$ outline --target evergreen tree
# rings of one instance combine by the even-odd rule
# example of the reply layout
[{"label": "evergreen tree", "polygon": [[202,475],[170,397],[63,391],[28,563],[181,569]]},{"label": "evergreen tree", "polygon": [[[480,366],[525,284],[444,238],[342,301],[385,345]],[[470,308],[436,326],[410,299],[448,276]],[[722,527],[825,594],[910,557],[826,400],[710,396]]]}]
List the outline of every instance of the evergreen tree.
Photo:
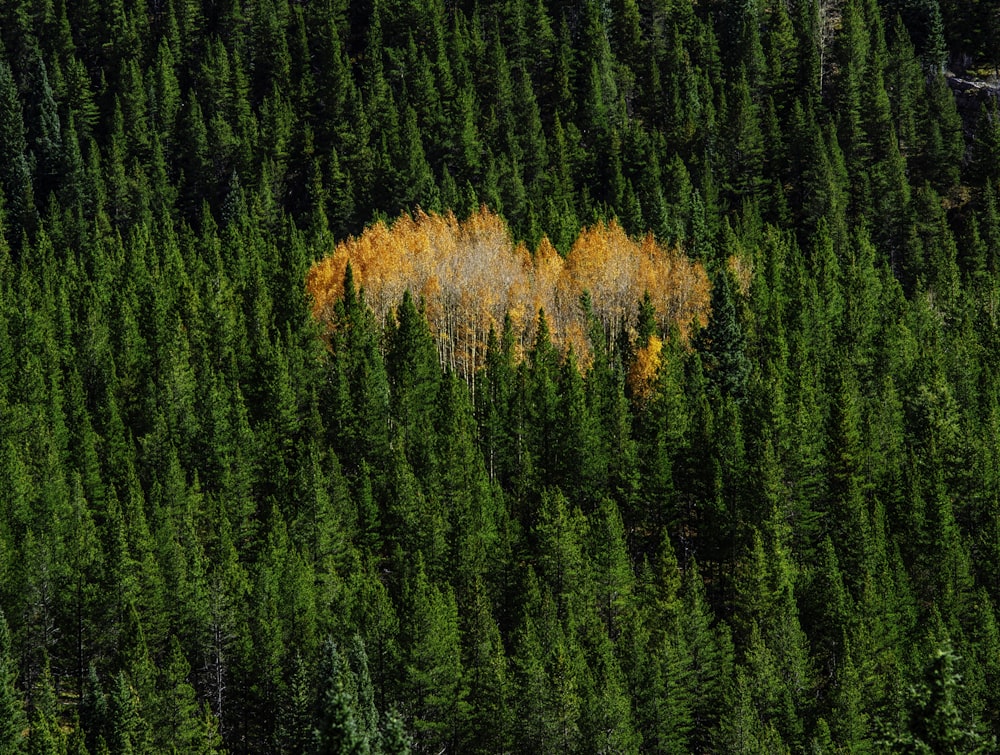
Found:
[{"label": "evergreen tree", "polygon": [[938,752],[986,753],[995,748],[995,742],[984,737],[978,730],[975,724],[964,719],[956,699],[962,684],[962,679],[955,669],[956,657],[948,646],[937,650],[925,668],[923,679],[908,691],[907,717],[900,732],[885,740],[884,744],[890,751],[903,753]]},{"label": "evergreen tree", "polygon": [[5,165],[0,176],[0,188],[4,190],[7,222],[12,232],[11,237],[16,245],[20,240],[20,233],[33,231],[35,210],[33,185],[21,101],[11,67],[4,61],[0,60],[0,160]]},{"label": "evergreen tree", "polygon": [[414,748],[419,752],[438,752],[460,738],[468,712],[468,686],[464,677],[459,639],[457,607],[452,590],[448,587],[441,589],[429,581],[419,560],[416,573],[407,588],[408,618],[403,630],[409,649],[405,662],[405,697],[412,711],[415,736]]},{"label": "evergreen tree", "polygon": [[324,645],[322,662],[319,673],[318,695],[315,709],[312,741],[306,751],[318,753],[336,753],[340,755],[363,755],[372,752],[372,743],[359,707],[357,681],[343,656],[334,643],[329,640]]},{"label": "evergreen tree", "polygon": [[512,741],[514,701],[511,676],[499,629],[492,615],[484,583],[478,579],[472,596],[463,634],[463,662],[469,687],[468,702],[469,706],[468,721],[463,727],[463,749],[476,752],[498,752],[509,748]]},{"label": "evergreen tree", "polygon": [[710,746],[717,734],[724,711],[731,709],[725,702],[726,684],[733,667],[733,647],[729,631],[724,623],[716,623],[706,599],[705,588],[696,562],[692,561],[684,574],[682,589],[682,616],[681,631],[684,643],[690,656],[690,664],[687,670],[687,687],[691,702],[691,719],[693,726],[687,746],[694,751]]},{"label": "evergreen tree", "polygon": [[750,83],[747,77],[747,72],[741,69],[739,79],[729,101],[729,110],[726,114],[729,130],[726,141],[728,188],[734,200],[746,201],[755,199],[761,187],[763,163],[763,138],[757,105],[751,97]]},{"label": "evergreen tree", "polygon": [[714,385],[722,396],[739,400],[743,398],[749,378],[750,365],[745,350],[745,336],[736,306],[736,293],[733,289],[734,283],[728,270],[724,269],[717,273],[712,295],[712,315],[710,323],[703,336],[707,347],[709,374]]},{"label": "evergreen tree", "polygon": [[10,632],[5,617],[0,612],[0,723],[0,751],[5,755],[15,755],[24,751],[24,732],[26,721],[22,700],[16,686],[16,667],[15,660],[11,652]]},{"label": "evergreen tree", "polygon": [[390,412],[399,426],[400,438],[406,449],[408,458],[418,476],[427,475],[433,462],[429,456],[433,447],[433,413],[438,391],[439,370],[436,349],[424,316],[417,308],[410,293],[406,291],[396,312],[396,327],[391,335],[386,360],[386,369],[392,394]]},{"label": "evergreen tree", "polygon": [[[30,717],[30,733],[28,739],[28,752],[32,755],[59,755],[63,748],[63,740],[59,725],[52,710],[52,706],[46,706],[50,709],[47,713],[37,706]],[[52,692],[50,687],[47,694],[51,698]]]}]

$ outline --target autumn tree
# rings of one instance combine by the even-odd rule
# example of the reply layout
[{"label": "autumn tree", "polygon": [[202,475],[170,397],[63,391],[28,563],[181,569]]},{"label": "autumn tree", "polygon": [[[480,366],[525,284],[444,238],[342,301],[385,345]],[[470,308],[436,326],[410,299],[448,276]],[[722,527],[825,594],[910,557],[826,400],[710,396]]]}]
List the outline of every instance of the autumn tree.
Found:
[{"label": "autumn tree", "polygon": [[391,226],[379,221],[358,236],[339,243],[332,254],[311,267],[307,280],[315,317],[331,325],[333,304],[343,296],[343,272],[349,264],[379,322],[391,321],[404,292],[421,298],[442,365],[454,370],[474,386],[475,376],[485,364],[489,331],[499,332],[508,314],[522,348],[534,340],[535,314],[544,308],[554,342],[565,352],[572,346],[581,365],[591,362],[587,326],[576,303],[587,291],[608,343],[614,345],[623,331],[632,338],[635,332],[635,303],[648,294],[659,330],[674,327],[685,338],[693,327],[706,325],[709,306],[709,282],[703,267],[685,258],[678,249],[664,249],[651,234],[640,240],[631,239],[615,221],[584,229],[564,259],[544,237],[534,252],[513,243],[505,223],[484,207],[465,220],[420,212],[400,217]]}]

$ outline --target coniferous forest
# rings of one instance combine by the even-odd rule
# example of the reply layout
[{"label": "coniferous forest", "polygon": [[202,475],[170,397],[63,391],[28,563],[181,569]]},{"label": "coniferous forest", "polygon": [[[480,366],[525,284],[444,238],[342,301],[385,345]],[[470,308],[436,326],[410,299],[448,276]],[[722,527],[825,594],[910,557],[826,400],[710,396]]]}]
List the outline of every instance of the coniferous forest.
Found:
[{"label": "coniferous forest", "polygon": [[992,0],[6,0],[0,4],[0,754],[43,755],[178,753],[996,753],[1000,715],[1000,115],[989,79],[1000,67],[1000,6]]}]

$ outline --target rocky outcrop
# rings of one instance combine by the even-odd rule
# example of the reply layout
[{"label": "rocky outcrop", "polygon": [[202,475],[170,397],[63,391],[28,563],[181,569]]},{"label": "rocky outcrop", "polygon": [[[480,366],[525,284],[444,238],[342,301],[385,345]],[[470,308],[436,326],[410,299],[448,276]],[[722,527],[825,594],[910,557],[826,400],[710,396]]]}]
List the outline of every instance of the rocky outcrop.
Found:
[{"label": "rocky outcrop", "polygon": [[968,118],[978,115],[983,104],[989,105],[990,100],[1000,101],[1000,81],[995,77],[985,79],[948,75],[947,81],[955,96],[957,106],[962,115]]}]

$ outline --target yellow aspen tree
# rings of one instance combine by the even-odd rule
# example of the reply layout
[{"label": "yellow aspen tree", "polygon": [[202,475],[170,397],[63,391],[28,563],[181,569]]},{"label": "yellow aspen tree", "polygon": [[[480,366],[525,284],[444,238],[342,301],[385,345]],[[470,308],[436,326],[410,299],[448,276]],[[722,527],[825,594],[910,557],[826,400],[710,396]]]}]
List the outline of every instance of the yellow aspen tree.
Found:
[{"label": "yellow aspen tree", "polygon": [[[690,260],[677,248],[665,249],[650,234],[640,240],[631,239],[615,221],[583,229],[565,259],[544,236],[533,254],[522,243],[514,244],[505,221],[484,206],[460,223],[452,213],[406,213],[391,224],[376,222],[359,235],[338,243],[330,255],[314,264],[305,279],[314,317],[333,326],[333,306],[343,295],[343,277],[349,262],[357,285],[365,289],[366,302],[381,323],[392,323],[398,304],[406,290],[419,299],[435,340],[439,361],[475,387],[476,375],[484,365],[489,332],[501,330],[505,317],[510,316],[519,358],[535,340],[538,311],[545,310],[552,343],[565,355],[571,348],[582,371],[591,364],[589,329],[578,302],[586,291],[610,343],[622,332],[635,339],[635,304],[648,292],[661,330],[675,326],[685,339],[694,323],[706,324],[710,303],[710,283],[702,264]],[[639,394],[658,366],[659,347],[652,340],[638,347],[633,389]]]}]

